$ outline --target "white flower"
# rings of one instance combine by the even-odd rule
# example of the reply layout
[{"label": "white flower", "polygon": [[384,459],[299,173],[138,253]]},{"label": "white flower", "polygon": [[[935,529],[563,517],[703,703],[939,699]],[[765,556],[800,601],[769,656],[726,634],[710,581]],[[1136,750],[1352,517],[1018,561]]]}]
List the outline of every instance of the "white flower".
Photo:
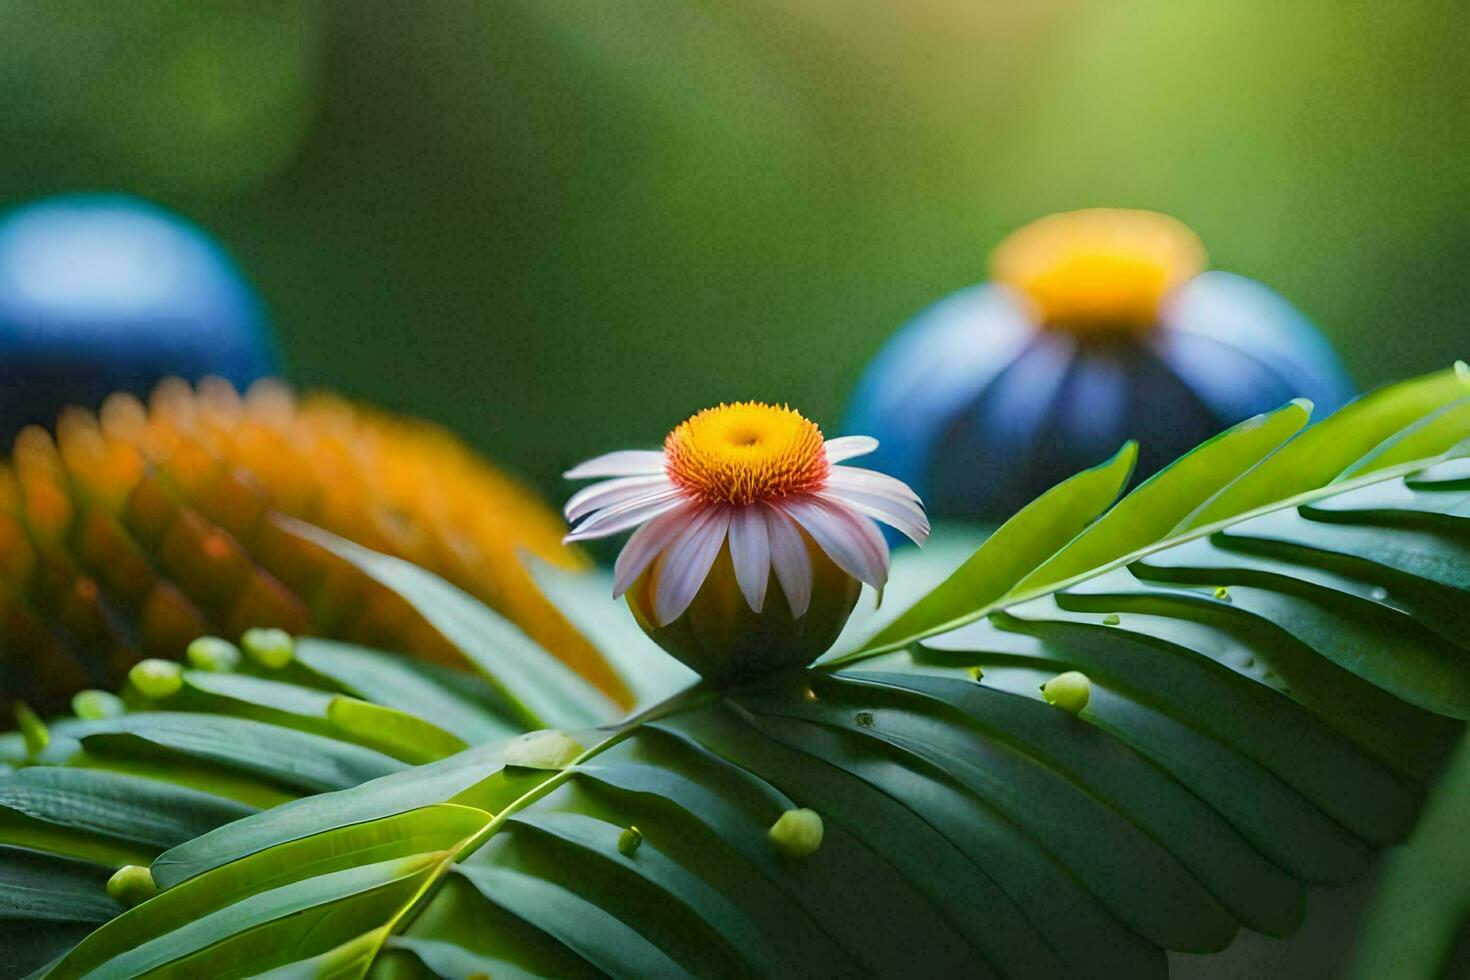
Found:
[{"label": "white flower", "polygon": [[568,501],[564,513],[574,527],[567,542],[598,538],[636,528],[616,562],[614,596],[622,595],[653,570],[651,622],[655,630],[675,622],[688,610],[726,546],[739,590],[752,614],[765,611],[772,576],[784,596],[783,614],[799,621],[813,602],[814,563],[829,561],[848,577],[881,590],[888,575],[888,547],[873,519],[888,524],[919,544],[926,539],[930,527],[919,498],[903,483],[881,473],[842,464],[877,448],[876,440],[861,435],[825,440],[817,426],[790,408],[759,403],[737,403],[704,410],[669,433],[662,451],[621,450],[590,460],[565,473],[569,479],[609,478],[583,489]]}]

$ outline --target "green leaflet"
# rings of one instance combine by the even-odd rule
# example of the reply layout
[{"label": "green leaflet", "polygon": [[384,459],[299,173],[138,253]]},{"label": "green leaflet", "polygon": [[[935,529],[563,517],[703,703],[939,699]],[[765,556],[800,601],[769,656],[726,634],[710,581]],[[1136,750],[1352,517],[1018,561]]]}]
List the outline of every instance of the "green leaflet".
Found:
[{"label": "green leaflet", "polygon": [[[439,854],[431,853],[355,866],[303,879],[244,899],[219,910],[192,917],[175,930],[130,947],[92,971],[75,973],[81,977],[136,976],[155,970],[158,976],[197,977],[238,970],[247,975],[288,963],[304,952],[316,955],[357,934],[351,923],[355,915],[371,919],[391,915],[423,885],[438,865]],[[72,966],[64,960],[56,969],[64,975],[71,972]]]},{"label": "green leaflet", "polygon": [[182,690],[156,704],[168,708],[212,712],[350,741],[414,765],[442,757],[467,747],[463,740],[414,715],[360,699],[268,678],[243,674],[185,670]]},{"label": "green leaflet", "polygon": [[188,840],[213,827],[251,813],[253,808],[185,788],[117,773],[60,767],[33,767],[12,772],[0,785],[0,813],[49,826],[144,847],[166,847]]},{"label": "green leaflet", "polygon": [[296,661],[330,682],[344,693],[418,716],[468,742],[477,743],[508,737],[521,730],[506,717],[504,706],[480,679],[423,662],[329,640],[302,637],[295,645]]},{"label": "green leaflet", "polygon": [[[1222,488],[1181,526],[1182,530],[1203,527],[1329,484],[1382,444],[1447,404],[1470,396],[1470,372],[1462,362],[1447,370],[1392,385],[1359,398],[1303,434],[1284,449],[1229,486]],[[1451,434],[1440,445],[1417,445],[1421,459],[1432,457],[1460,441]]]},{"label": "green leaflet", "polygon": [[[228,863],[284,843],[310,836],[324,825],[342,825],[379,819],[440,802],[468,799],[475,788],[500,774],[498,745],[476,748],[451,758],[386,777],[334,794],[306,797],[265,812],[255,819],[203,834],[163,853],[153,864],[154,875],[160,886],[166,888]],[[500,804],[518,795],[515,786],[492,799]],[[473,805],[493,802],[487,797],[473,797]]]},{"label": "green leaflet", "polygon": [[467,743],[430,722],[409,713],[348,696],[336,696],[327,707],[327,718],[337,730],[358,740],[377,746],[387,754],[413,764],[419,764],[444,758],[468,747]]},{"label": "green leaflet", "polygon": [[108,896],[104,887],[113,867],[14,847],[0,845],[0,975],[21,976],[84,937],[89,931],[120,913],[123,907]]},{"label": "green leaflet", "polygon": [[544,651],[508,621],[451,584],[403,560],[379,554],[298,521],[288,521],[291,530],[329,550],[409,601],[426,620],[462,651],[513,710],[521,727],[577,727],[607,721],[617,710],[600,692],[555,658]]},{"label": "green leaflet", "polygon": [[1014,587],[1016,592],[1024,592],[1060,582],[1099,567],[1158,540],[1174,528],[1220,486],[1226,484],[1270,454],[1302,429],[1311,414],[1311,403],[1296,400],[1275,412],[1250,418],[1210,440],[1152,476]]},{"label": "green leaflet", "polygon": [[1337,479],[1343,480],[1436,455],[1465,438],[1470,429],[1470,394],[1435,411],[1388,438],[1373,450],[1344,471]]},{"label": "green leaflet", "polygon": [[1046,493],[1008,520],[952,575],[868,642],[861,652],[876,652],[901,647],[916,637],[961,625],[974,615],[975,611],[1005,594],[1034,567],[1075,536],[1114,501],[1131,474],[1137,453],[1136,444],[1128,443],[1109,461],[1072,477]]},{"label": "green leaflet", "polygon": [[56,725],[57,732],[80,740],[97,762],[113,756],[133,759],[160,758],[176,764],[186,758],[268,780],[308,793],[341,789],[398,770],[401,766],[380,753],[349,743],[263,722],[225,716],[211,717],[206,725],[197,714],[167,712],[144,712],[95,721],[67,720]]},{"label": "green leaflet", "polygon": [[491,817],[481,811],[456,806],[436,805],[373,821],[350,824],[321,836],[312,847],[292,843],[234,862],[161,893],[156,901],[146,902],[105,925],[90,939],[86,949],[68,957],[61,969],[82,975],[113,958],[127,956],[140,933],[173,934],[185,931],[170,951],[176,956],[197,951],[197,933],[186,932],[192,923],[211,912],[268,893],[303,877],[322,877],[361,866],[401,867],[401,862],[427,862],[433,855],[453,849],[484,827]]}]

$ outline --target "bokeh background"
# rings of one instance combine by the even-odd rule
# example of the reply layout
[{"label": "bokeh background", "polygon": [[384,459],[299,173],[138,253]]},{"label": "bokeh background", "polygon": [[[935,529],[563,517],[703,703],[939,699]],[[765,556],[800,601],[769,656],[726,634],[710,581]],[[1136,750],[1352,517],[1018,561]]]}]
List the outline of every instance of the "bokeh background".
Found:
[{"label": "bokeh background", "polygon": [[1323,326],[1362,386],[1436,368],[1467,352],[1470,297],[1470,7],[1461,0],[1133,2],[924,0],[622,0],[611,4],[537,0],[198,4],[177,0],[136,0],[130,4],[0,2],[0,206],[70,190],[128,190],[181,212],[213,232],[244,267],[274,316],[289,375],[443,422],[550,493],[568,463],[614,446],[654,442],[682,416],[717,399],[786,399],[831,428],[862,366],[897,325],[932,299],[982,277],[988,250],[1006,231],[1046,212],[1099,204],[1163,209],[1195,227],[1211,250],[1212,265],[1257,277],[1283,292]]}]

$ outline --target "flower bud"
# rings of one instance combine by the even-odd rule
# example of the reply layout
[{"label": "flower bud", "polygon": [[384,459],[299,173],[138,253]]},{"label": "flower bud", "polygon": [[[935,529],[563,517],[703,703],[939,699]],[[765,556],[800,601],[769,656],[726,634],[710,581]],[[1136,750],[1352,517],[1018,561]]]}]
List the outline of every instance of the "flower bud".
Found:
[{"label": "flower bud", "polygon": [[1083,673],[1076,671],[1069,671],[1058,675],[1041,687],[1041,692],[1047,702],[1076,715],[1085,708],[1090,700],[1091,684],[1090,679]]},{"label": "flower bud", "polygon": [[158,890],[149,868],[136,865],[127,865],[118,869],[109,879],[106,886],[109,896],[129,907],[139,904],[156,894]]},{"label": "flower bud", "polygon": [[260,666],[273,670],[282,669],[290,663],[294,655],[294,643],[291,636],[283,630],[275,628],[254,628],[245,630],[241,642],[245,653]]},{"label": "flower bud", "polygon": [[816,852],[822,843],[824,831],[823,822],[819,814],[809,808],[786,810],[770,829],[767,835],[782,854],[790,859],[803,859]]},{"label": "flower bud", "polygon": [[737,582],[728,544],[722,548],[703,584],[684,613],[663,628],[656,628],[653,608],[662,562],[652,565],[627,592],[627,602],[641,628],[666,651],[715,685],[725,685],[777,670],[806,666],[826,652],[836,641],[859,599],[862,584],[846,574],[803,534],[811,566],[812,580],[810,602],[804,615],[795,618],[776,575],[771,576],[761,612],[752,611]]},{"label": "flower bud", "polygon": [[177,693],[182,687],[182,669],[179,664],[165,660],[150,658],[139,662],[130,669],[128,676],[130,683],[142,695],[155,700],[169,697]]},{"label": "flower bud", "polygon": [[635,826],[630,826],[620,833],[617,845],[618,850],[624,857],[632,857],[642,845],[644,834]]},{"label": "flower bud", "polygon": [[230,672],[238,667],[241,657],[239,649],[229,641],[216,637],[207,636],[194,639],[186,649],[186,656],[191,666],[196,669],[212,672]]},{"label": "flower bud", "polygon": [[96,689],[86,689],[73,696],[71,703],[73,713],[81,720],[99,720],[116,717],[126,713],[126,707],[122,699],[109,692]]}]

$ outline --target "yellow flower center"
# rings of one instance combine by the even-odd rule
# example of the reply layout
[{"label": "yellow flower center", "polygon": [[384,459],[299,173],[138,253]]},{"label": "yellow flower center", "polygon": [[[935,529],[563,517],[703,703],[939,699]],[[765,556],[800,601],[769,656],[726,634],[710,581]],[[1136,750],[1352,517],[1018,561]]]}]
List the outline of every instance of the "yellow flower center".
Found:
[{"label": "yellow flower center", "polygon": [[788,407],[754,402],[740,402],[703,410],[679,425],[667,436],[664,445],[667,474],[676,485],[703,502],[743,505],[823,489],[828,472],[823,436],[817,425]]},{"label": "yellow flower center", "polygon": [[1203,270],[1206,258],[1203,244],[1189,228],[1169,216],[1149,211],[1099,208],[1054,214],[1022,227],[1005,238],[991,255],[992,279],[1015,288],[1031,303],[1039,320],[1048,326],[1081,332],[1144,331],[1155,325],[1162,300],[1171,291]]}]

